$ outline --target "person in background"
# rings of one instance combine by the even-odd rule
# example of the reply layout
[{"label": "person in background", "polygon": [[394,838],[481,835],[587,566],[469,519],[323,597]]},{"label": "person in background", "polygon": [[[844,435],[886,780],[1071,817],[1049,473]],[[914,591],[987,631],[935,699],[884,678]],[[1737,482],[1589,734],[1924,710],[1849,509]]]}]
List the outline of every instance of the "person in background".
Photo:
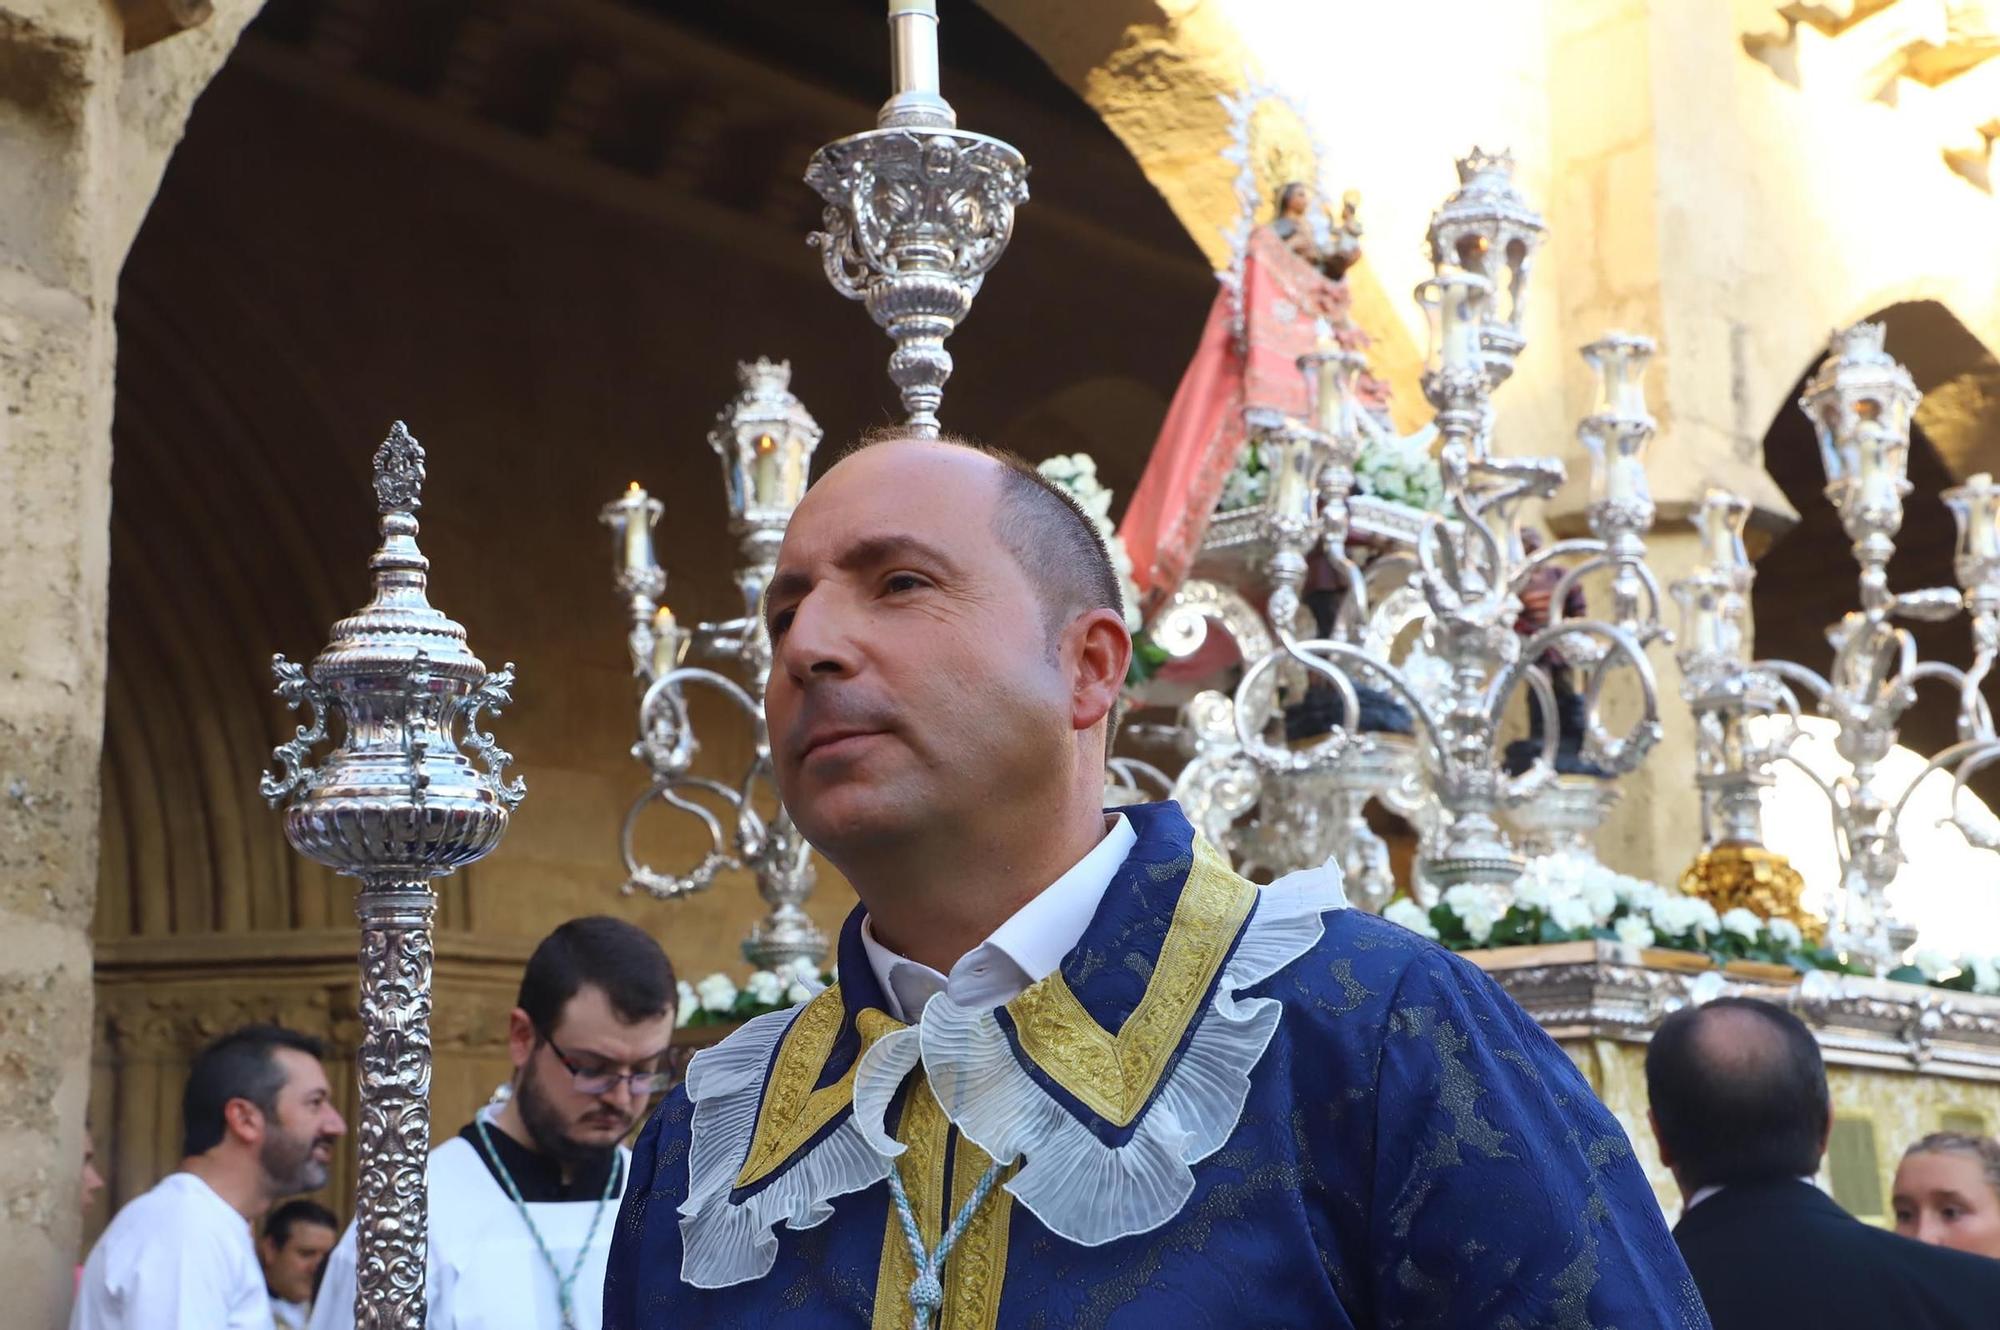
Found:
[{"label": "person in background", "polygon": [[287,1202],[270,1213],[256,1245],[270,1299],[272,1319],[278,1330],[304,1330],[313,1299],[315,1275],[339,1236],[338,1218],[324,1206],[301,1197]]},{"label": "person in background", "polygon": [[[652,936],[620,919],[597,915],[565,922],[537,946],[525,969],[507,1033],[514,1076],[504,1102],[489,1106],[429,1156],[427,1327],[431,1330],[598,1330],[604,1271],[631,1155],[621,1144],[672,1079],[666,1060],[673,1031],[677,986],[667,957]],[[351,1330],[356,1298],[356,1234],[352,1224],[331,1253],[309,1324],[313,1330]]]},{"label": "person in background", "polygon": [[1661,1157],[1687,1202],[1674,1234],[1717,1330],[1794,1326],[1825,1330],[1989,1330],[2000,1323],[2000,1263],[1919,1243],[1855,1220],[1814,1184],[1831,1130],[1830,1098],[1819,1046],[1798,1017],[1772,1004],[1748,998],[1725,998],[1669,1015],[1652,1038],[1645,1061],[1651,1120]]},{"label": "person in background", "polygon": [[[105,1187],[105,1181],[95,1165],[94,1133],[90,1124],[86,1122],[86,1132],[83,1143],[83,1162],[80,1177],[79,1212],[81,1217],[87,1220],[98,1195]],[[73,1286],[80,1289],[83,1267],[80,1262],[73,1271]]]},{"label": "person in background", "polygon": [[1907,1150],[1897,1170],[1892,1201],[1897,1233],[1923,1242],[2000,1260],[2000,1140],[1954,1132],[1937,1132],[1920,1139]]},{"label": "person in background", "polygon": [[317,1189],[327,1182],[332,1145],[346,1127],[332,1103],[318,1040],[280,1027],[256,1024],[224,1035],[196,1055],[183,1095],[183,1157],[180,1168],[118,1212],[86,1261],[70,1330],[272,1330],[271,1308],[249,1227],[282,1198]]}]

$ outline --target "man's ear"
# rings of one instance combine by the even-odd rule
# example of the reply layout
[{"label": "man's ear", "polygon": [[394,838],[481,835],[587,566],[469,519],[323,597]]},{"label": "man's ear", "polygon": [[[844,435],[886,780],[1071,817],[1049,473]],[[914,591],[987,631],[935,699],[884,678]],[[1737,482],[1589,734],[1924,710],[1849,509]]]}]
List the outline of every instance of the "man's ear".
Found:
[{"label": "man's ear", "polygon": [[523,1067],[531,1056],[538,1041],[538,1037],[532,1020],[523,1009],[516,1007],[510,1013],[508,1021],[508,1045],[511,1062],[517,1072]]},{"label": "man's ear", "polygon": [[1671,1170],[1674,1166],[1670,1151],[1661,1134],[1655,1113],[1649,1108],[1647,1112],[1647,1121],[1656,1144],[1656,1150],[1663,1166]]},{"label": "man's ear", "polygon": [[1071,663],[1072,729],[1081,732],[1095,728],[1112,712],[1122,691],[1132,656],[1132,640],[1119,613],[1102,607],[1073,619],[1067,633],[1070,649],[1064,656]]},{"label": "man's ear", "polygon": [[264,1111],[249,1099],[234,1098],[224,1102],[223,1111],[225,1134],[247,1144],[256,1145],[263,1141],[267,1120]]}]

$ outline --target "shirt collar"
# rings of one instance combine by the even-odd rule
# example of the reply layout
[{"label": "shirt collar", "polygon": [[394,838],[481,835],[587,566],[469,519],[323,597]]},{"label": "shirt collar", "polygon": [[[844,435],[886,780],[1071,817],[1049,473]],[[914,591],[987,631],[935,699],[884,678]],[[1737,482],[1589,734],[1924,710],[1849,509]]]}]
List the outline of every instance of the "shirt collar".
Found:
[{"label": "shirt collar", "polygon": [[1106,833],[1096,846],[1059,878],[1023,905],[980,944],[954,964],[949,977],[889,950],[875,939],[870,923],[863,919],[860,942],[892,1016],[907,1021],[920,1014],[923,1004],[935,992],[946,991],[962,1006],[998,1007],[1056,970],[1087,929],[1110,883],[1138,839],[1135,830],[1123,813],[1111,814]]},{"label": "shirt collar", "polygon": [[[468,1143],[503,1192],[508,1188],[499,1171],[502,1165],[519,1191],[522,1203],[598,1202],[603,1197],[614,1170],[622,1167],[618,1149],[614,1146],[600,1159],[594,1157],[577,1165],[567,1186],[562,1180],[560,1164],[549,1155],[525,1147],[494,1124],[491,1107],[479,1110],[489,1128],[482,1134],[475,1123],[469,1123],[457,1134]],[[622,1176],[615,1185],[614,1197],[623,1192]],[[493,1153],[489,1155],[485,1142],[492,1143]]]}]

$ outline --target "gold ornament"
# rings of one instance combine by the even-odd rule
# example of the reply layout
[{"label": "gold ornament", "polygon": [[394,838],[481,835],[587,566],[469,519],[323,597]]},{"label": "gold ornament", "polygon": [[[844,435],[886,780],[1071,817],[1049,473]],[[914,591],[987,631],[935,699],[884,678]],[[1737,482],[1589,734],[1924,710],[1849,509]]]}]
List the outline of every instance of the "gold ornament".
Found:
[{"label": "gold ornament", "polygon": [[1727,842],[1703,850],[1679,879],[1681,893],[1706,900],[1719,914],[1734,908],[1745,908],[1766,919],[1787,919],[1798,926],[1809,942],[1817,946],[1823,935],[1825,922],[1804,910],[1801,901],[1805,881],[1784,856],[1755,843]]}]

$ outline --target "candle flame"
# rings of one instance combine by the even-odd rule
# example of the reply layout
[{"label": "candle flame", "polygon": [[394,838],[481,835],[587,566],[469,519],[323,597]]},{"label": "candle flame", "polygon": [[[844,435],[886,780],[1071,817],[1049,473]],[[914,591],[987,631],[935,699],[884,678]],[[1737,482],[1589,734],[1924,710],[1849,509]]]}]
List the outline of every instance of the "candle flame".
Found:
[{"label": "candle flame", "polygon": [[635,480],[630,482],[628,490],[628,494],[636,494],[642,491],[638,482]]},{"label": "candle flame", "polygon": [[756,445],[758,452],[770,452],[776,447],[775,439],[770,434],[763,434],[757,440]]}]

